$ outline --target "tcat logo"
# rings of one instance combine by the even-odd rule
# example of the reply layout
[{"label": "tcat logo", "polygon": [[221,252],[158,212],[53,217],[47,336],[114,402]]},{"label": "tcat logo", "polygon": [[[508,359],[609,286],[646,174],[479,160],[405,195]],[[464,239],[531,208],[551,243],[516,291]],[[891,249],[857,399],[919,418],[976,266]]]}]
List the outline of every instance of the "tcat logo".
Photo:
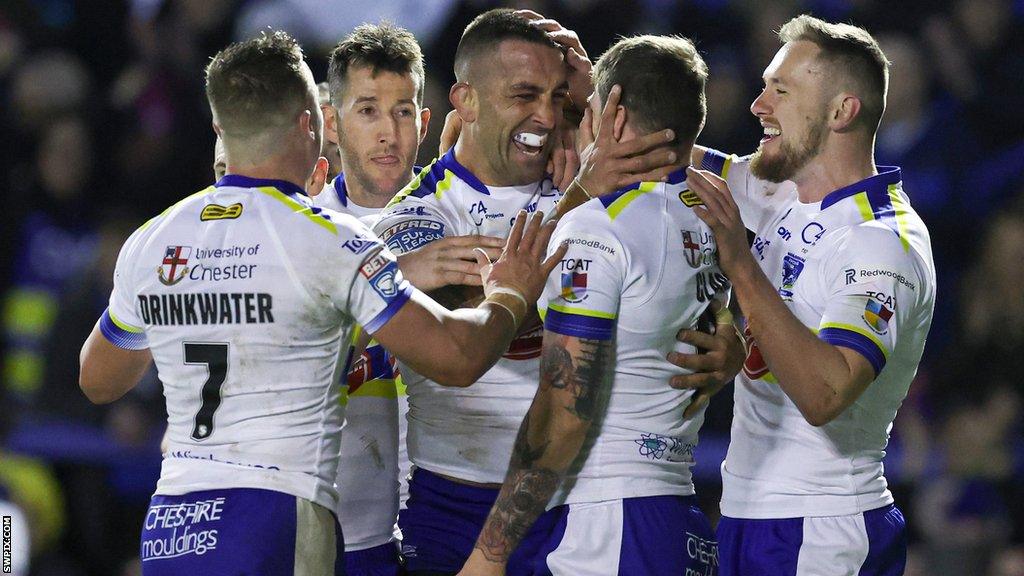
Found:
[{"label": "tcat logo", "polygon": [[897,306],[896,297],[887,295],[885,293],[872,291],[866,291],[866,294],[871,298],[875,299],[886,307],[895,310]]},{"label": "tcat logo", "polygon": [[587,272],[592,261],[591,259],[575,259],[571,258],[561,260],[561,270],[564,272],[578,271],[579,272]]}]

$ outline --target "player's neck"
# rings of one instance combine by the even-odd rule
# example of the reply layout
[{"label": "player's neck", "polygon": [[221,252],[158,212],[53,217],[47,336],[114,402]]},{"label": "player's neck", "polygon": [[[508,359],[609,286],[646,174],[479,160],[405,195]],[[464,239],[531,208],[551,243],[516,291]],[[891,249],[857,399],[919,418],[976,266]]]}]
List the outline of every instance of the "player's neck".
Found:
[{"label": "player's neck", "polygon": [[864,180],[877,173],[873,156],[873,147],[827,146],[792,179],[797,187],[799,200],[804,203],[815,203],[821,201],[832,192]]},{"label": "player's neck", "polygon": [[310,174],[303,174],[301,168],[302,162],[297,162],[293,159],[286,159],[282,157],[276,157],[257,164],[235,164],[229,161],[226,167],[226,174],[237,175],[260,179],[281,180],[295,185],[304,190],[306,189],[306,181]]},{"label": "player's neck", "polygon": [[409,178],[389,194],[378,194],[369,187],[365,186],[356,178],[350,177],[346,177],[345,182],[346,191],[349,202],[364,208],[381,208],[385,207],[399,190],[413,178],[413,174],[410,170]]},{"label": "player's neck", "polygon": [[[485,185],[491,187],[500,187],[523,186],[531,184],[536,181],[522,182],[499,172],[489,161],[482,147],[478,145],[464,132],[457,141],[454,147],[455,160],[464,167],[480,181]],[[538,176],[537,180],[542,179]]]}]

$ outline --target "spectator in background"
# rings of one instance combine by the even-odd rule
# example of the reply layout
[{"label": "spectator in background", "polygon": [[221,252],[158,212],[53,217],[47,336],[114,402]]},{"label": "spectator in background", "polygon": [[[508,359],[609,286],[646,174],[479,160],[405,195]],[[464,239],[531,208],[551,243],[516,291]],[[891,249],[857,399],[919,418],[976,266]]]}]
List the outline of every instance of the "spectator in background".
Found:
[{"label": "spectator in background", "polygon": [[24,406],[34,404],[44,376],[44,348],[58,320],[58,302],[69,281],[74,281],[91,263],[96,247],[91,200],[93,156],[89,129],[80,117],[71,116],[51,122],[44,130],[42,139],[36,150],[33,175],[36,204],[19,223],[20,233],[15,245],[13,282],[3,301],[3,332],[7,350],[3,365],[3,380],[13,400]]},{"label": "spectator in background", "polygon": [[937,13],[927,20],[923,30],[934,58],[943,64],[939,67],[940,77],[948,90],[968,106],[970,123],[984,140],[983,145],[990,149],[1001,148],[1019,140],[1024,122],[1024,92],[1020,88],[1020,80],[1024,75],[1024,42],[1019,15],[1015,15],[1012,0],[956,0],[950,14]]}]

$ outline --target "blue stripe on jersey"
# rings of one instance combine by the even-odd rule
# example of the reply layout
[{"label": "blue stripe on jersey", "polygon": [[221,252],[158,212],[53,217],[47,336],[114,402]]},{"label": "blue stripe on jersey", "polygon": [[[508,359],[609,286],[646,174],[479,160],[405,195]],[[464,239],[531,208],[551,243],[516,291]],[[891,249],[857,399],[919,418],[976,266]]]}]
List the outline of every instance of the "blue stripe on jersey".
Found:
[{"label": "blue stripe on jersey", "polygon": [[843,200],[860,192],[866,192],[874,208],[877,202],[881,208],[886,202],[891,208],[891,202],[888,198],[888,186],[901,182],[901,171],[899,167],[885,166],[877,166],[879,173],[863,180],[829,193],[821,202],[821,209],[823,210]]},{"label": "blue stripe on jersey", "polygon": [[710,171],[717,175],[721,176],[728,157],[726,154],[713,149],[707,149],[701,162],[700,169]]},{"label": "blue stripe on jersey", "polygon": [[684,182],[687,178],[686,171],[686,166],[678,170],[674,171],[667,175],[666,180],[666,184],[679,184]]},{"label": "blue stripe on jersey", "polygon": [[818,337],[829,344],[846,347],[854,350],[864,356],[873,367],[876,378],[886,364],[886,357],[883,350],[869,338],[859,333],[841,328],[830,327],[820,330]]},{"label": "blue stripe on jersey", "polygon": [[104,310],[99,323],[101,332],[108,341],[120,348],[130,350],[141,350],[149,347],[148,340],[144,332],[140,330],[134,331],[122,327],[114,317],[109,312],[109,308]]},{"label": "blue stripe on jersey", "polygon": [[408,196],[422,198],[436,192],[437,186],[445,177],[445,168],[439,160],[435,160],[419,173],[417,177],[407,186],[416,186],[408,192],[399,192],[395,197],[396,201]]},{"label": "blue stripe on jersey", "polygon": [[456,160],[453,146],[444,156],[440,158],[438,162],[443,168],[451,171],[458,177],[477,191],[485,195],[489,195],[489,189],[474,175],[465,167]]},{"label": "blue stripe on jersey", "polygon": [[365,331],[371,335],[385,325],[410,298],[413,292],[413,288],[404,278],[399,285],[397,294],[391,298],[386,307],[364,326]]},{"label": "blue stripe on jersey", "polygon": [[333,187],[339,201],[342,206],[347,207],[347,187],[346,187],[343,173],[339,173],[334,180]]},{"label": "blue stripe on jersey", "polygon": [[613,203],[624,195],[631,191],[636,190],[640,188],[641,183],[636,183],[623,188],[611,194],[599,198],[602,204],[606,209]]},{"label": "blue stripe on jersey", "polygon": [[214,184],[217,187],[233,187],[246,188],[273,187],[290,196],[298,195],[304,197],[305,193],[304,189],[293,183],[281,180],[271,179],[253,178],[241,175],[233,174],[227,174]]},{"label": "blue stripe on jersey", "polygon": [[614,334],[616,325],[614,319],[601,318],[562,312],[549,307],[546,314],[544,322],[545,330],[564,335],[596,340],[611,340]]}]

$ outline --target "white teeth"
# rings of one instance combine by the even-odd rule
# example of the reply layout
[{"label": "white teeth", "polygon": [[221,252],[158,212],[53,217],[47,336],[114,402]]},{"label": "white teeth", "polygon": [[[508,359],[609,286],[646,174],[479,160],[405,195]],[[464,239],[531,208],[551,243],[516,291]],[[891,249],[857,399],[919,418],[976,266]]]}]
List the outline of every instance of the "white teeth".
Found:
[{"label": "white teeth", "polygon": [[764,130],[764,135],[771,137],[777,136],[781,134],[781,130],[777,128],[765,127]]},{"label": "white teeth", "polygon": [[523,132],[515,134],[513,138],[516,141],[527,146],[539,148],[543,147],[548,137],[548,134],[541,135]]}]

